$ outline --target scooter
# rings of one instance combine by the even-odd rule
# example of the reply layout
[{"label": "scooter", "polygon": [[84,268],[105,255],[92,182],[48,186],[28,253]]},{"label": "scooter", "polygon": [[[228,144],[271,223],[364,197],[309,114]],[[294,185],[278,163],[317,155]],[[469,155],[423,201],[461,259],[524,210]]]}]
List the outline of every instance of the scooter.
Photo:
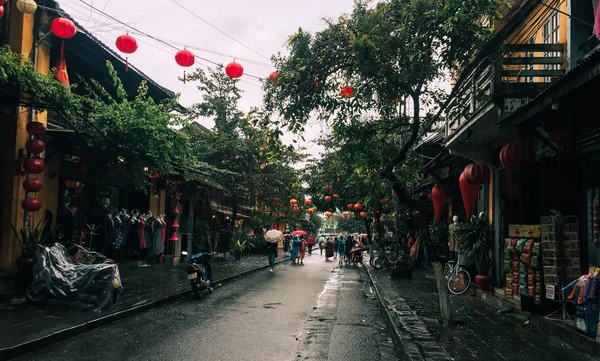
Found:
[{"label": "scooter", "polygon": [[[200,297],[202,297],[203,290],[207,290],[210,295],[213,291],[211,284],[211,271],[207,272],[207,268],[211,268],[208,262],[208,257],[213,254],[202,252],[190,256],[187,261],[188,265],[186,269],[192,290],[193,293]],[[183,250],[182,255],[185,257],[189,254]]]}]

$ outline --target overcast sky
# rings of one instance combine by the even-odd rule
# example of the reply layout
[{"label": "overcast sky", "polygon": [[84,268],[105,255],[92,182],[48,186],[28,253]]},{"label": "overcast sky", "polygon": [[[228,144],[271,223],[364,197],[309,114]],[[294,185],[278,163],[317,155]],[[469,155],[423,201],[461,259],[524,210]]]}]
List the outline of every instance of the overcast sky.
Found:
[{"label": "overcast sky", "polygon": [[[198,102],[201,96],[193,84],[180,82],[176,79],[183,74],[183,68],[177,65],[174,59],[175,50],[150,38],[140,35],[94,10],[85,4],[89,4],[121,21],[153,36],[166,39],[169,43],[183,48],[184,43],[195,54],[215,62],[228,64],[236,56],[247,74],[265,78],[274,70],[269,59],[272,54],[286,51],[284,47],[287,38],[299,28],[310,31],[317,31],[324,27],[323,17],[337,17],[352,10],[353,0],[304,0],[300,1],[278,0],[225,0],[219,1],[191,0],[57,0],[62,8],[72,16],[89,31],[116,51],[115,39],[128,31],[137,38],[139,47],[135,53],[129,56],[130,63],[167,88],[181,94],[180,102],[185,106]],[[243,111],[261,104],[262,92],[260,81],[245,75],[238,85],[244,92],[240,105]],[[317,148],[309,143],[323,131],[322,125],[315,122],[305,137],[310,148],[317,152]],[[239,43],[197,18],[195,14],[244,44]],[[202,120],[204,126],[212,127],[212,122]],[[211,65],[197,59],[196,65]],[[288,144],[293,137],[286,135],[285,139]],[[189,9],[193,14],[180,7],[177,3]],[[191,48],[201,48],[209,51],[202,51]],[[228,54],[223,56],[214,53]]]}]

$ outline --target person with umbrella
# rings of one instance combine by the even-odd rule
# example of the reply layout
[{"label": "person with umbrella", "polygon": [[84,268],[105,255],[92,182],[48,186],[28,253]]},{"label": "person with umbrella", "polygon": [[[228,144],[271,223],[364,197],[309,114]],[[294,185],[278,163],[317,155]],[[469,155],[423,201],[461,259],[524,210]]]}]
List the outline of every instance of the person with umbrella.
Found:
[{"label": "person with umbrella", "polygon": [[290,258],[292,262],[292,264],[295,264],[297,259],[298,259],[300,249],[301,241],[298,235],[293,235],[292,240],[292,245],[291,249]]},{"label": "person with umbrella", "polygon": [[275,263],[275,260],[277,256],[278,243],[283,239],[283,234],[278,230],[269,230],[265,235],[265,240],[267,241],[266,245],[266,249],[270,268],[270,272],[273,272]]}]

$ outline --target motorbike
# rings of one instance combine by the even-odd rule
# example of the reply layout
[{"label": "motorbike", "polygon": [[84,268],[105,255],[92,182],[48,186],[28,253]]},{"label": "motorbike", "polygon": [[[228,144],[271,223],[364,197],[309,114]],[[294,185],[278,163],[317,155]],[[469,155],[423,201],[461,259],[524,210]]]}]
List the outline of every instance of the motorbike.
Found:
[{"label": "motorbike", "polygon": [[[201,252],[190,256],[187,260],[188,265],[186,269],[192,292],[199,297],[202,297],[203,291],[208,290],[209,295],[214,292],[211,284],[211,275],[206,268],[210,269],[210,264],[208,263],[208,259],[212,254],[205,252]],[[185,251],[181,253],[185,257],[189,254]]]},{"label": "motorbike", "polygon": [[362,246],[356,246],[351,249],[349,253],[351,262],[352,262],[355,267],[358,263],[362,263],[363,255],[362,257],[362,252],[367,250],[367,248]]},{"label": "motorbike", "polygon": [[38,303],[46,301],[50,297],[60,300],[73,303],[84,304],[83,308],[97,310],[108,309],[114,304],[123,288],[121,282],[118,266],[102,255],[92,251],[88,251],[81,247],[75,256],[71,257],[63,245],[57,243],[50,247],[46,247],[36,253],[36,262],[34,266],[34,280],[25,288],[25,298],[32,303]]}]

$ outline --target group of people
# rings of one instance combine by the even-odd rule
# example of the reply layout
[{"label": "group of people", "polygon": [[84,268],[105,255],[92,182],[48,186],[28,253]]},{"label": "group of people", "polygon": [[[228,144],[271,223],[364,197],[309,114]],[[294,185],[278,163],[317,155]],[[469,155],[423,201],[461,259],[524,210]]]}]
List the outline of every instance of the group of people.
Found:
[{"label": "group of people", "polygon": [[345,235],[340,235],[337,237],[327,237],[321,236],[319,240],[319,244],[321,251],[321,255],[324,249],[325,251],[325,261],[329,261],[333,257],[334,261],[337,259],[340,265],[352,263],[356,264],[360,259],[361,252],[352,252],[354,247],[364,247],[363,238],[359,236]]},{"label": "group of people", "polygon": [[304,235],[285,235],[284,237],[283,244],[284,254],[290,253],[290,259],[292,264],[298,264],[303,265],[303,259],[306,257],[307,251],[309,256],[312,255],[312,250],[315,243],[315,239],[311,233],[306,240]]}]

